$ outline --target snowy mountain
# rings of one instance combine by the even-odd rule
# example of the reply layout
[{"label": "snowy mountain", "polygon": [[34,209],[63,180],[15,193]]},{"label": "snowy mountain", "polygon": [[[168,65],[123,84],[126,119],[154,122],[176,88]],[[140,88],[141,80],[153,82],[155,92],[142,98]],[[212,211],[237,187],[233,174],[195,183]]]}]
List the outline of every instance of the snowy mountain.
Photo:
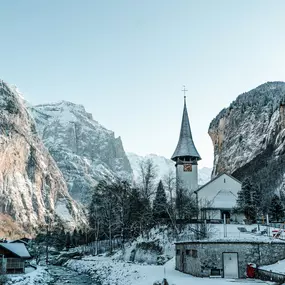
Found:
[{"label": "snowy mountain", "polygon": [[30,110],[35,120],[38,131],[45,145],[57,163],[64,176],[68,186],[69,192],[73,198],[85,204],[89,203],[93,187],[97,185],[98,181],[106,177],[120,176],[131,180],[133,175],[131,167],[123,148],[122,142],[120,137],[116,138],[113,132],[105,128],[92,118],[91,114],[86,112],[83,106],[69,102],[61,101],[62,102],[41,105],[30,107]]},{"label": "snowy mountain", "polygon": [[[58,221],[69,227],[76,226],[85,222],[83,213],[77,203],[73,201],[68,193],[66,184],[62,175],[56,164],[37,135],[34,123],[26,108],[20,93],[14,88],[8,86],[7,84],[0,80],[0,155],[1,159],[0,164],[0,211],[1,215],[10,216],[15,223],[29,233],[32,233],[37,226],[46,224],[47,221]],[[10,233],[13,233],[14,229],[13,222],[6,222],[6,228],[9,223],[11,228]]]},{"label": "snowy mountain", "polygon": [[203,167],[197,170],[199,171],[198,174],[198,184],[201,186],[205,184],[211,180],[211,178],[212,168],[207,167]]},{"label": "snowy mountain", "polygon": [[208,131],[214,146],[214,163],[213,176],[226,171],[231,173],[236,177],[241,180],[247,177],[251,178],[252,182],[256,183],[262,194],[264,207],[267,207],[269,199],[274,193],[285,189],[285,82],[268,82],[250,91],[240,95],[237,98],[228,108],[222,110],[211,123]]},{"label": "snowy mountain", "polygon": [[[155,169],[157,173],[157,183],[161,180],[162,180],[166,179],[164,178],[170,174],[168,173],[173,173],[174,176],[175,174],[175,162],[162,156],[157,155],[155,154],[151,154],[144,156],[140,156],[136,154],[129,152],[127,155],[134,173],[134,179],[135,181],[139,181],[141,172],[140,167],[141,163],[150,159],[153,163],[155,167]],[[211,177],[211,175],[212,169],[210,168],[204,167],[200,169],[199,170],[199,174],[198,181],[199,185],[203,185],[209,181]]]}]

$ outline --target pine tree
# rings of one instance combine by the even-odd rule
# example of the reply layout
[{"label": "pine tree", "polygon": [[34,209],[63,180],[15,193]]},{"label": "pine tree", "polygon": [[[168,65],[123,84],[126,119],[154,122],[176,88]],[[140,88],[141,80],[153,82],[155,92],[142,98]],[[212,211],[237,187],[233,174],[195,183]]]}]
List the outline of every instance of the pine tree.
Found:
[{"label": "pine tree", "polygon": [[158,185],[155,198],[153,204],[153,217],[154,221],[161,221],[164,219],[168,218],[167,207],[167,202],[166,195],[162,181],[160,180],[159,184]]},{"label": "pine tree", "polygon": [[78,241],[78,245],[81,245],[85,244],[86,238],[85,239],[85,235],[82,230],[83,229],[79,229],[78,236],[79,240]]},{"label": "pine tree", "polygon": [[77,232],[76,228],[75,228],[72,235],[72,243],[76,248],[78,246],[79,238],[78,232]]},{"label": "pine tree", "polygon": [[238,206],[238,210],[242,212],[245,216],[248,221],[253,222],[256,220],[259,209],[258,204],[259,196],[259,192],[257,188],[254,184],[252,184],[248,177],[243,181],[242,185],[241,190],[238,194],[237,204]]},{"label": "pine tree", "polygon": [[53,228],[50,234],[50,245],[51,245],[58,249],[58,250],[62,250],[64,248],[65,244],[66,236],[65,237],[65,232],[63,227],[59,227],[57,226]]},{"label": "pine tree", "polygon": [[143,226],[142,222],[143,218],[144,205],[138,189],[137,188],[133,188],[131,192],[131,194],[129,198],[129,215],[128,219],[129,223],[129,227],[130,235],[134,237],[138,236],[141,232]]},{"label": "pine tree", "polygon": [[185,219],[190,220],[194,217],[197,217],[198,212],[197,203],[195,197],[188,192],[186,188],[181,187],[177,187],[176,192],[176,203],[175,203],[177,214],[178,219]]},{"label": "pine tree", "polygon": [[69,232],[67,232],[66,236],[66,240],[65,245],[68,250],[71,246],[71,236]]},{"label": "pine tree", "polygon": [[272,199],[271,202],[269,209],[269,213],[272,220],[277,222],[283,218],[284,218],[284,209],[283,204],[280,198],[275,194]]}]

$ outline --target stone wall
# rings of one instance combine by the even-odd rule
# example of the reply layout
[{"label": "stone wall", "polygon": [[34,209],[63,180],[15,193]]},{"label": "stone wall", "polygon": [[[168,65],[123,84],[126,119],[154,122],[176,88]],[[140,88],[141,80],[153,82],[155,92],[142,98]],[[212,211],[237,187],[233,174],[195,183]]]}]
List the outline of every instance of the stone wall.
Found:
[{"label": "stone wall", "polygon": [[270,271],[268,271],[260,269],[256,269],[255,274],[255,278],[257,278],[266,281],[276,282],[278,284],[283,284],[285,281],[285,275],[283,274],[278,273]]},{"label": "stone wall", "polygon": [[266,265],[274,263],[281,259],[285,259],[285,242],[273,242],[269,243],[261,242],[248,242],[228,241],[216,242],[197,241],[193,242],[176,243],[176,269],[183,272],[188,273],[195,276],[206,277],[211,275],[211,269],[220,269],[223,277],[223,253],[229,252],[238,254],[239,277],[241,278],[246,277],[246,268],[248,263],[254,263],[258,265]]}]

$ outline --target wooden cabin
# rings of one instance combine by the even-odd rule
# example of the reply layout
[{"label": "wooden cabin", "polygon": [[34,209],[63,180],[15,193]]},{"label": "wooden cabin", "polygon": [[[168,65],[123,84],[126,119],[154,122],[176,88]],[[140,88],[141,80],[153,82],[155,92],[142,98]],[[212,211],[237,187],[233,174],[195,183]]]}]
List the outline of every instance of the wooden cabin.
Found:
[{"label": "wooden cabin", "polygon": [[31,257],[24,243],[0,243],[0,269],[2,274],[5,273],[24,273],[25,271],[25,260],[30,259]]}]

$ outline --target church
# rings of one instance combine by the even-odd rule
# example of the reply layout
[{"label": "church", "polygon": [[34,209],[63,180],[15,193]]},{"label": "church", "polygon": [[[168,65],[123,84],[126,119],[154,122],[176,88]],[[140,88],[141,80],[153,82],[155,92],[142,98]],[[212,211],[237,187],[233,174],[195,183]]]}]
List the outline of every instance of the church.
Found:
[{"label": "church", "polygon": [[189,194],[196,195],[196,200],[198,204],[199,212],[199,219],[216,220],[222,220],[225,216],[229,222],[229,220],[240,222],[242,218],[240,215],[233,215],[232,210],[236,204],[238,193],[241,189],[241,182],[230,175],[225,173],[220,174],[204,185],[199,187],[198,182],[198,162],[201,158],[195,146],[191,131],[188,113],[186,103],[186,98],[184,95],[184,106],[180,134],[177,146],[171,159],[175,162],[177,187],[181,187],[187,190]]}]

